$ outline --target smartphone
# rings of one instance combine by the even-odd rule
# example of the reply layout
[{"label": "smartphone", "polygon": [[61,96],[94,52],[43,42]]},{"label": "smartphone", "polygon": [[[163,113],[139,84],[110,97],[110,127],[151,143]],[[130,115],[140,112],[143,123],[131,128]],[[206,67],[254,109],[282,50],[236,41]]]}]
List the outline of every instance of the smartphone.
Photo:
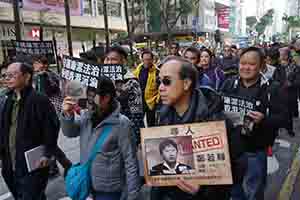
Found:
[{"label": "smartphone", "polygon": [[82,99],[79,99],[78,102],[78,106],[82,109],[87,109],[87,105],[88,99],[86,98]]},{"label": "smartphone", "polygon": [[254,121],[250,116],[246,115],[245,115],[243,120],[243,124],[241,132],[243,134],[241,135],[250,136],[252,135],[252,132],[254,128]]}]

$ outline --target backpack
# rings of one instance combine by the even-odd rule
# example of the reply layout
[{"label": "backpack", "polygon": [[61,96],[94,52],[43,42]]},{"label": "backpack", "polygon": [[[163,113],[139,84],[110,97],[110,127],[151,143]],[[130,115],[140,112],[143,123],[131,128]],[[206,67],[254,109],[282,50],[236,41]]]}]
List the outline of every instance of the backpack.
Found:
[{"label": "backpack", "polygon": [[83,164],[78,163],[72,166],[68,171],[66,175],[65,180],[66,191],[69,197],[73,200],[86,200],[86,199],[89,195],[91,191],[92,186],[91,185],[91,177],[90,172],[92,163],[95,158],[97,154],[97,152],[101,147],[110,133],[112,129],[111,125],[106,127],[104,127],[102,134],[101,134],[93,148],[89,158],[87,162]]}]

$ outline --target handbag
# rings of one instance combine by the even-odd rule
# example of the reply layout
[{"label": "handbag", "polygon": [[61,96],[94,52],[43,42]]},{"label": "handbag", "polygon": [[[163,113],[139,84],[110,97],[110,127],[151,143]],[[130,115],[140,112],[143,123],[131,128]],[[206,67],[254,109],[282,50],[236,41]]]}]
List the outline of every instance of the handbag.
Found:
[{"label": "handbag", "polygon": [[112,129],[111,125],[106,127],[104,127],[102,134],[101,134],[93,148],[89,158],[87,162],[83,164],[78,163],[72,166],[68,171],[66,175],[65,180],[66,191],[69,197],[73,200],[85,200],[89,195],[91,191],[91,174],[90,176],[91,167],[92,163],[95,158],[97,154],[98,149],[102,146],[105,140],[109,135]]}]

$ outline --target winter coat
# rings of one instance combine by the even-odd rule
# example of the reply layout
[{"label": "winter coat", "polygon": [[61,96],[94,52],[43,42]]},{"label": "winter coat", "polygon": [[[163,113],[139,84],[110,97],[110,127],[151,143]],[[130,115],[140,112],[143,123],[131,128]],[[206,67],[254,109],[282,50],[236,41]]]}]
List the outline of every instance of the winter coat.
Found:
[{"label": "winter coat", "polygon": [[239,59],[236,57],[223,57],[216,60],[217,67],[218,66],[223,70],[226,77],[229,77],[237,74],[238,73],[239,65]]},{"label": "winter coat", "polygon": [[[158,115],[156,124],[160,126],[167,125],[182,124],[189,123],[202,122],[214,120],[224,120],[222,113],[218,113],[221,108],[218,102],[215,103],[219,105],[211,104],[209,109],[206,98],[201,91],[195,90],[192,96],[190,106],[183,118],[178,118],[175,110],[171,107],[163,105],[156,115]],[[226,186],[221,185],[217,186],[201,186],[201,187],[197,195],[191,195],[182,191],[176,187],[153,187],[151,194],[151,200],[163,200],[167,199],[174,200],[199,200],[197,199],[206,200],[220,200],[218,199],[226,200],[230,198],[230,190],[231,186]],[[218,96],[210,96],[209,99],[212,100]],[[205,90],[206,95],[210,95],[210,91]],[[216,113],[210,113],[210,111],[214,111]],[[243,176],[240,173],[239,176]]]},{"label": "winter coat", "polygon": [[120,114],[120,107],[119,103],[115,101],[114,103],[116,107],[112,113],[102,121],[94,128],[93,127],[91,119],[91,113],[87,111],[83,111],[80,116],[67,117],[62,114],[61,117],[61,126],[64,135],[68,137],[76,137],[80,136],[80,162],[85,163],[88,159],[92,149],[103,130],[104,126],[112,126],[112,131],[104,143],[102,147],[98,152],[96,157],[92,164],[91,170],[92,184],[93,190],[97,192],[122,192],[123,197],[127,196],[127,200],[134,200],[137,198],[140,187],[140,183],[138,169],[136,153],[135,149],[133,146],[130,136],[133,135],[131,125],[130,127],[131,122],[124,115]]},{"label": "winter coat", "polygon": [[294,116],[298,116],[298,101],[297,101],[299,93],[300,87],[300,67],[295,65],[290,64],[289,66],[278,66],[274,74],[274,79],[279,82],[280,82],[281,86],[282,92],[287,98],[287,103],[289,107],[290,112],[292,112]]},{"label": "winter coat", "polygon": [[245,150],[248,152],[255,152],[260,151],[265,149],[270,145],[272,146],[276,137],[278,133],[278,129],[283,127],[287,122],[286,120],[288,115],[287,110],[285,107],[284,100],[280,94],[280,86],[278,82],[274,81],[266,81],[261,77],[257,83],[252,86],[248,88],[243,87],[239,77],[233,77],[226,80],[221,90],[224,96],[232,96],[244,98],[255,101],[256,103],[255,111],[258,111],[264,114],[264,118],[261,123],[255,125],[251,135],[242,135],[243,145],[245,145]]},{"label": "winter coat", "polygon": [[[151,68],[149,68],[147,81],[146,86],[144,93],[144,97],[143,97],[147,105],[150,109],[151,110],[153,110],[155,106],[159,101],[159,96],[157,82],[157,78],[158,70],[155,64]],[[143,63],[138,66],[137,67],[133,73],[136,78],[141,82],[140,77],[141,79],[140,75],[143,68]]]},{"label": "winter coat", "polygon": [[133,139],[136,145],[140,144],[140,128],[144,128],[144,120],[143,122],[144,117],[143,106],[142,93],[139,82],[134,78],[130,78],[126,79],[122,86],[123,90],[122,90],[118,99],[121,105],[121,113],[127,117],[129,118],[129,119],[132,123],[132,127],[134,131]]},{"label": "winter coat", "polygon": [[[25,88],[21,93],[21,97],[18,114],[16,137],[16,154],[15,161],[16,165],[15,174],[18,177],[23,177],[29,175],[24,154],[25,152],[41,145],[45,145],[45,156],[50,158],[51,156],[55,154],[57,146],[57,141],[59,130],[59,122],[54,108],[47,97],[37,94],[31,86]],[[13,103],[13,91],[9,91],[6,95],[0,97],[0,115],[1,113],[0,122],[0,151],[3,164],[2,172],[5,180],[9,180],[12,176],[12,164],[9,149],[9,134],[11,114]]]},{"label": "winter coat", "polygon": [[61,107],[63,100],[62,94],[60,90],[60,77],[55,73],[49,70],[44,72],[35,74],[33,78],[34,84],[36,91],[47,96],[51,102],[54,106],[58,115],[61,111]]},{"label": "winter coat", "polygon": [[219,67],[211,66],[206,70],[201,70],[199,74],[199,86],[202,87],[209,87],[217,91],[219,90],[223,83],[225,79],[224,73],[223,72]]}]

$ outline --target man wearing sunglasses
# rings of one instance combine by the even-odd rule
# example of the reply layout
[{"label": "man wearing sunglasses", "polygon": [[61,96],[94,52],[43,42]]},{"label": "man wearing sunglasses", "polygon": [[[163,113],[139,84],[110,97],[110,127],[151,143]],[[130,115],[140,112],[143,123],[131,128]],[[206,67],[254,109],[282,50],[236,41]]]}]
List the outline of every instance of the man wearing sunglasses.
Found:
[{"label": "man wearing sunglasses", "polygon": [[179,43],[175,42],[173,42],[170,44],[169,53],[171,55],[176,56],[180,56],[179,51],[180,46]]},{"label": "man wearing sunglasses", "polygon": [[[205,97],[200,91],[196,89],[197,85],[198,75],[197,69],[188,61],[180,57],[172,56],[166,58],[164,63],[162,64],[159,75],[159,91],[162,104],[163,104],[158,114],[156,125],[160,126],[167,125],[182,124],[199,122],[203,121],[207,121],[210,115]],[[223,200],[228,198],[229,191],[220,186],[209,186],[207,187],[203,186],[191,185],[183,181],[178,181],[177,187],[156,187],[152,188],[151,195],[151,200],[178,200],[176,199],[184,200],[203,199],[218,200],[222,199]]]}]

